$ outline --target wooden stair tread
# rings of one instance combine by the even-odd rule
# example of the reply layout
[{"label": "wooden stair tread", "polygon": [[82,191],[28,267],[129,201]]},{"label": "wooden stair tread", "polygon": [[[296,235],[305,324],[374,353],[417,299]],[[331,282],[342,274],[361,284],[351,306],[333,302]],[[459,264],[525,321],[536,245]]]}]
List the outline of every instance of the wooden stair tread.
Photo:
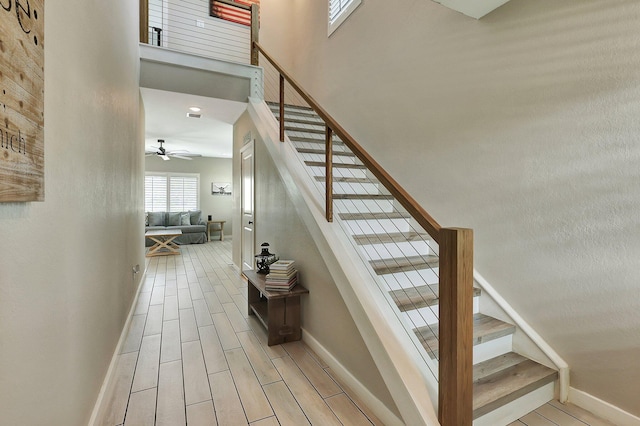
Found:
[{"label": "wooden stair tread", "polygon": [[[474,377],[476,369],[495,370],[493,374],[485,375],[473,382],[473,419],[477,418],[494,410],[528,393],[556,380],[558,376],[557,371],[526,358],[513,353],[509,353],[493,359],[485,361],[474,366]],[[497,365],[503,362],[507,363],[501,369]],[[487,364],[494,364],[488,369]]]},{"label": "wooden stair tread", "polygon": [[333,194],[333,199],[336,200],[392,200],[395,198],[389,194]]},{"label": "wooden stair tread", "polygon": [[[325,151],[326,150],[309,148],[297,147],[296,149],[299,153],[312,154],[316,154],[325,155]],[[356,157],[354,156],[356,155],[351,152],[347,151],[338,151],[334,150],[333,152],[333,156],[335,156]]]},{"label": "wooden stair tread", "polygon": [[338,216],[343,220],[373,220],[396,219],[407,219],[412,218],[410,214],[406,212],[400,212],[395,211],[395,212],[366,213],[339,213]]},{"label": "wooden stair tread", "polygon": [[[334,161],[333,166],[335,168],[360,169],[365,169],[366,171],[366,166],[364,165],[359,164],[343,163],[335,163]],[[304,162],[307,166],[314,167],[325,167],[327,163],[320,161],[304,161]]]},{"label": "wooden stair tread", "polygon": [[[377,184],[380,183],[370,178],[347,177],[335,177],[334,175],[333,181],[334,183],[338,182],[343,183],[349,183],[370,184]],[[327,177],[323,176],[314,176],[315,180],[319,182],[325,182]]]},{"label": "wooden stair tread", "polygon": [[374,260],[368,261],[376,273],[378,275],[382,275],[416,270],[429,268],[438,267],[439,263],[439,257],[432,255],[427,255],[423,256],[414,256]]},{"label": "wooden stair tread", "polygon": [[388,243],[397,243],[417,241],[427,241],[432,239],[429,234],[412,231],[410,232],[403,232],[383,234],[362,234],[353,236],[354,241],[359,245],[381,244]]},{"label": "wooden stair tread", "polygon": [[[405,312],[439,304],[439,284],[434,284],[432,285],[426,285],[390,291],[389,293],[401,312]],[[479,296],[481,292],[480,289],[474,287],[474,297]]]},{"label": "wooden stair tread", "polygon": [[[489,316],[479,313],[475,313],[473,319],[473,345],[479,344],[515,333],[515,326]],[[438,344],[439,327],[438,324],[430,324],[430,325],[419,327],[413,330],[429,355],[433,358],[437,358],[439,349]]]}]

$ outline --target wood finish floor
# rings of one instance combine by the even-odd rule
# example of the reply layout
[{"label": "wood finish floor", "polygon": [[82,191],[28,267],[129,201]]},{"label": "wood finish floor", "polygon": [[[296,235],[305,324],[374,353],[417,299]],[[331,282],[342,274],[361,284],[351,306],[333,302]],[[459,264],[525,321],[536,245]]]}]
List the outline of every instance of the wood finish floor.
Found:
[{"label": "wood finish floor", "polygon": [[[178,425],[252,425],[259,426],[282,425],[384,425],[369,409],[333,375],[331,369],[311,350],[300,341],[271,347],[266,346],[266,333],[259,322],[247,314],[247,285],[231,265],[231,241],[216,241],[204,244],[181,246],[182,255],[157,257],[147,260],[147,271],[127,337],[119,355],[112,387],[107,391],[104,411],[100,414],[98,424],[111,426]],[[549,426],[600,426],[609,424],[576,407],[551,402],[510,425]]]}]

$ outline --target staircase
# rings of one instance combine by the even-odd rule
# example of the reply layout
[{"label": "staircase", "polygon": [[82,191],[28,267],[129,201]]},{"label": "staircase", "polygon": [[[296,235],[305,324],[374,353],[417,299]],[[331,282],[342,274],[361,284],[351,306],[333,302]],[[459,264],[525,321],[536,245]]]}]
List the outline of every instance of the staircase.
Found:
[{"label": "staircase", "polygon": [[[386,191],[343,142],[333,136],[333,173],[334,211],[351,237],[354,246],[382,286],[404,323],[424,350],[424,356],[438,362],[438,272],[439,260],[437,244]],[[473,411],[474,425],[505,425],[554,398],[554,385],[559,375],[556,371],[514,352],[512,346],[512,337],[516,330],[515,326],[479,312],[479,299],[483,296],[480,289],[474,288],[474,326]],[[286,104],[284,122],[286,134],[296,149],[310,177],[323,192],[325,185],[325,123],[310,108]],[[278,103],[267,103],[276,119],[280,120]]]}]

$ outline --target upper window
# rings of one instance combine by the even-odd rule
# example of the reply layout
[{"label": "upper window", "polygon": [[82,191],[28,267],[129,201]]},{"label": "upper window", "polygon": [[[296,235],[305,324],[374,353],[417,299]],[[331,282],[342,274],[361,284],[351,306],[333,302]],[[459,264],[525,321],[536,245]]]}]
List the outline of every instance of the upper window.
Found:
[{"label": "upper window", "polygon": [[182,212],[198,210],[199,204],[199,174],[194,174],[148,173],[145,177],[145,211],[161,211]]},{"label": "upper window", "polygon": [[361,3],[361,0],[329,0],[328,27],[328,35],[331,35],[347,18]]}]

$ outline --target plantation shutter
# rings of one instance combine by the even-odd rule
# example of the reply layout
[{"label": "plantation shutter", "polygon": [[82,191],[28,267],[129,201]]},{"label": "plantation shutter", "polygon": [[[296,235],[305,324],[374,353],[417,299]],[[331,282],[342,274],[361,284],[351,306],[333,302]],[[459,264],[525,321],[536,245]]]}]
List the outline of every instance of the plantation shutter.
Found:
[{"label": "plantation shutter", "polygon": [[147,175],[145,178],[145,211],[150,212],[158,212],[167,211],[167,180],[166,176],[161,176]]},{"label": "plantation shutter", "polygon": [[350,14],[354,12],[359,5],[361,4],[362,0],[328,0],[328,37],[348,18]]},{"label": "plantation shutter", "polygon": [[194,176],[169,176],[170,184],[170,211],[175,212],[183,212],[198,209],[198,178]]},{"label": "plantation shutter", "polygon": [[145,211],[150,212],[159,212],[163,211],[182,212],[198,210],[199,206],[199,174],[183,174],[161,173],[152,172],[145,176]]}]

